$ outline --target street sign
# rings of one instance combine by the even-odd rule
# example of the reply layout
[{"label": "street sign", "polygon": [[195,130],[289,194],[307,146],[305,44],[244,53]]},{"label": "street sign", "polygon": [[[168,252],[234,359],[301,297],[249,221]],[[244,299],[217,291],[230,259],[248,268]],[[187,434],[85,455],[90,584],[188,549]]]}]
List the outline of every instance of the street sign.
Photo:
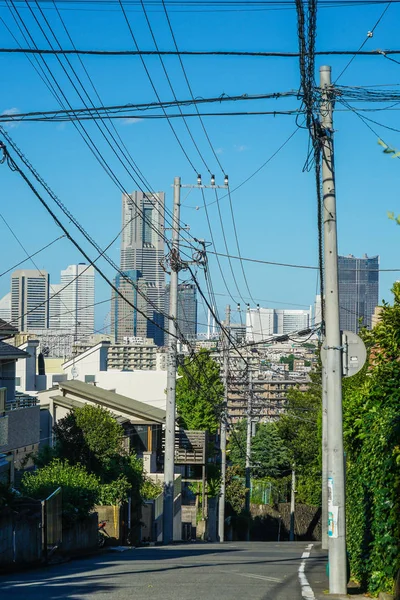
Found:
[{"label": "street sign", "polygon": [[[363,340],[356,334],[350,331],[341,331],[342,347],[342,371],[343,377],[350,377],[356,374],[361,370],[365,363],[367,354]],[[323,343],[321,350],[321,362],[325,367],[326,359],[326,348]]]}]

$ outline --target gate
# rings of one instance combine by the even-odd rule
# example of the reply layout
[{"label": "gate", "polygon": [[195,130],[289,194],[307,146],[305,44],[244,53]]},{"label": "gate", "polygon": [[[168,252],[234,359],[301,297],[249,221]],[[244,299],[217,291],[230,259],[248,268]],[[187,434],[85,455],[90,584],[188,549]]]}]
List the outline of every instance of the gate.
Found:
[{"label": "gate", "polygon": [[43,554],[45,559],[58,548],[60,547],[62,540],[62,490],[60,486],[47,498],[42,501],[42,542]]}]

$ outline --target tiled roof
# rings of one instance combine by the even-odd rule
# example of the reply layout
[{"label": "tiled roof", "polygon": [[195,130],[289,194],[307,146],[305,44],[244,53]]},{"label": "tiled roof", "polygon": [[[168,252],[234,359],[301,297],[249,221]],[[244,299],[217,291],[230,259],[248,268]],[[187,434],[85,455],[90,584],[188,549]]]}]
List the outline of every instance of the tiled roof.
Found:
[{"label": "tiled roof", "polygon": [[5,336],[10,337],[18,333],[18,329],[6,321],[2,319],[0,319],[0,338]]},{"label": "tiled roof", "polygon": [[28,357],[29,355],[28,353],[16,347],[6,343],[0,340],[0,359],[6,358],[10,358],[15,359]]}]

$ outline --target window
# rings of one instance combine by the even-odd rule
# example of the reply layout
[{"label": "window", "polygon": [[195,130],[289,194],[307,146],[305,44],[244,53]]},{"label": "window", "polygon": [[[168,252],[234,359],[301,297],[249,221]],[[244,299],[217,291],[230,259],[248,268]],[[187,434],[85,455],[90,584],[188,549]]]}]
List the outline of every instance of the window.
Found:
[{"label": "window", "polygon": [[85,375],[85,383],[95,383],[95,375]]}]

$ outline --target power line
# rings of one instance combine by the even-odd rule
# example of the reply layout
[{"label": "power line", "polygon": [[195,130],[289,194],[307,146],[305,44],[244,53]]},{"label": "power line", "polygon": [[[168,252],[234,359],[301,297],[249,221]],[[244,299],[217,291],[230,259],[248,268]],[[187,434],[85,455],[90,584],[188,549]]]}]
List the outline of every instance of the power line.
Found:
[{"label": "power line", "polygon": [[52,210],[44,199],[39,193],[22,170],[10,156],[4,144],[2,144],[1,148],[8,165],[10,169],[19,173],[34,194],[66,236],[78,250],[115,292],[127,303],[147,320],[165,333],[170,334],[165,328],[149,317],[145,313],[126,298],[120,291],[108,278],[83,249],[80,245],[71,235]]},{"label": "power line", "polygon": [[[21,261],[1,273],[0,272],[0,277],[1,277],[16,269],[19,266],[30,260],[37,255],[50,247],[56,242],[66,237],[65,235],[61,235],[50,242],[38,250],[33,253],[29,255]],[[0,214],[0,219],[1,217],[4,221],[3,215]]]},{"label": "power line", "polygon": [[[361,53],[362,49],[370,38],[372,38],[375,30],[383,18],[393,1],[394,0],[390,0],[387,4],[382,13],[371,30],[368,32],[366,37],[360,46],[358,50],[352,57],[345,67],[343,69],[335,80],[335,85],[355,59]],[[378,51],[379,55],[382,52]],[[385,54],[389,54],[386,51]]]},{"label": "power line", "polygon": [[[4,47],[0,49],[0,53],[11,54],[17,54],[21,53],[39,55],[81,55],[104,56],[137,56],[141,57],[146,56],[219,56],[273,58],[300,58],[300,52],[286,52],[274,51],[268,52],[227,50],[225,51],[188,51],[182,50],[178,51],[170,50],[107,50],[85,49],[72,49],[24,48],[10,48]],[[331,50],[315,51],[315,56],[367,56],[400,55],[400,49],[376,49],[371,51],[353,50]]]}]

